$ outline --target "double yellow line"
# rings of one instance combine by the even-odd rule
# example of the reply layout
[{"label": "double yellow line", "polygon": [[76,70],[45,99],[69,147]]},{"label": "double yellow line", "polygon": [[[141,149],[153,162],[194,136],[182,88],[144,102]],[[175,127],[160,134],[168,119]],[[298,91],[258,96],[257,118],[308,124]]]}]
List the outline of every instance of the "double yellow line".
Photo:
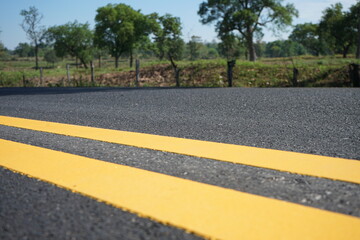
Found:
[{"label": "double yellow line", "polygon": [[[360,219],[358,218],[249,194],[152,172],[32,146],[4,140],[0,140],[0,166],[40,179],[108,203],[120,208],[157,221],[179,227],[207,238],[216,239],[360,239]],[[360,162],[353,160],[343,159],[296,153],[193,140],[80,126],[0,116],[0,124],[9,126],[90,139],[201,157],[222,161],[226,161],[314,176],[324,177],[360,184]]]}]

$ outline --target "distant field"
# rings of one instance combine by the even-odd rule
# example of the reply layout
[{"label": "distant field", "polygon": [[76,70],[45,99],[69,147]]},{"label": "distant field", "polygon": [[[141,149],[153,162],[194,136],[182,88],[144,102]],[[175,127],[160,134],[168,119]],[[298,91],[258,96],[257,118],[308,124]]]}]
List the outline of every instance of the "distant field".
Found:
[{"label": "distant field", "polygon": [[[293,76],[293,68],[295,67],[299,70],[298,81],[298,86],[303,87],[350,87],[349,64],[354,63],[360,64],[360,61],[353,58],[344,59],[339,57],[323,57],[304,56],[293,58],[265,58],[256,62],[242,61],[238,60],[234,69],[234,75],[233,86],[238,87],[293,87],[291,80]],[[68,59],[53,65],[42,61],[39,66],[43,67],[43,77],[41,82],[40,71],[33,68],[34,60],[30,58],[20,58],[12,61],[0,61],[0,87],[9,87],[34,86],[54,87],[59,86],[73,86],[77,87],[92,86],[90,75],[90,69],[77,68],[74,60]],[[180,74],[181,86],[186,87],[227,87],[227,64],[225,59],[212,60],[183,61],[177,62],[181,70]],[[103,59],[99,68],[99,63],[95,61],[95,86],[107,86],[130,87],[135,86],[135,69],[129,67],[129,61],[125,59],[121,61],[119,70],[113,67],[114,63],[112,59]],[[170,62],[147,59],[141,60],[140,79],[140,87],[170,87],[175,86],[174,75]],[[70,64],[70,81],[67,79],[66,64]]]}]

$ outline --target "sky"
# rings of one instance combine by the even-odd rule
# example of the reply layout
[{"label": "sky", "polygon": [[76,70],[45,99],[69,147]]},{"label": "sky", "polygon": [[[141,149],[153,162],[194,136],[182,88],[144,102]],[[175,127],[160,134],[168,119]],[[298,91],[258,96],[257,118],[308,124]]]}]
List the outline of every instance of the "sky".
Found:
[{"label": "sky", "polygon": [[[115,4],[120,3],[124,3],[131,6],[134,10],[140,10],[144,14],[149,14],[157,11],[161,15],[168,13],[180,18],[182,23],[184,40],[187,41],[194,35],[199,36],[205,41],[210,42],[217,39],[214,25],[204,25],[199,22],[200,18],[197,13],[200,4],[204,0],[183,0],[179,1],[169,0],[125,0],[121,1],[101,0],[0,0],[0,41],[9,49],[13,49],[21,42],[30,42],[27,38],[20,25],[24,19],[20,15],[20,11],[24,9],[29,9],[30,6],[35,6],[43,16],[42,24],[46,27],[65,24],[76,20],[81,23],[89,23],[93,29],[95,23],[94,20],[97,9],[110,3]],[[309,22],[318,23],[322,15],[322,11],[336,2],[341,2],[347,11],[350,6],[355,4],[357,0],[284,0],[283,3],[293,3],[299,11],[299,18],[294,19],[293,24]],[[280,35],[274,35],[269,29],[264,31],[265,34],[263,40],[267,42],[279,39],[286,39],[291,31],[290,27],[287,32],[285,32]]]}]

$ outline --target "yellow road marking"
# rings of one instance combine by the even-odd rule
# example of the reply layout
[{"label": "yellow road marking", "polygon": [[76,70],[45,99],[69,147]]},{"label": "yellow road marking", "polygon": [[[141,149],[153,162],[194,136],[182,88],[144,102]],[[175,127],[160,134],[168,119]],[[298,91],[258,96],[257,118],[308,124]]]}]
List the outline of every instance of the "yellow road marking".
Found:
[{"label": "yellow road marking", "polygon": [[99,200],[134,213],[165,223],[182,228],[208,238],[215,239],[312,239],[318,240],[343,239],[360,239],[360,219],[358,218],[258,196],[183,179],[143,170],[51,150],[4,140],[0,140],[0,166],[43,180]]},{"label": "yellow road marking", "polygon": [[146,134],[89,127],[27,119],[1,116],[0,117],[0,124],[10,126],[64,135],[108,142],[175,153],[223,161],[288,172],[332,179],[356,183],[360,184],[360,161],[330,157],[315,155],[291,152],[259,148],[212,142]]}]

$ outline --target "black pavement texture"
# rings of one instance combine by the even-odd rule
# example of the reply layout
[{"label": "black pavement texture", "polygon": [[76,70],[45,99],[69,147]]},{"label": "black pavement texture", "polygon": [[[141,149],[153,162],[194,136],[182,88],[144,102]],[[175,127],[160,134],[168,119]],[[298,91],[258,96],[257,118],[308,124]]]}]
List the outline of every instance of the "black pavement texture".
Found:
[{"label": "black pavement texture", "polygon": [[[124,89],[108,88],[104,89],[52,88],[22,89],[14,88],[0,90],[0,115],[19,117],[163,135],[229,143],[316,154],[360,160],[360,91],[356,89],[140,89]],[[360,185],[222,162],[83,139],[8,127],[0,125],[0,138],[66,152],[139,168],[286,201],[360,217]],[[46,183],[2,169],[0,173],[0,239],[34,239],[51,237],[53,239],[120,239],[152,239],[192,239],[197,237],[181,230],[148,220]]]},{"label": "black pavement texture", "polygon": [[1,103],[0,113],[5,115],[75,124],[155,134],[268,148],[356,159],[360,159],[360,106],[360,90],[347,88],[331,89],[259,89],[254,88],[242,89],[216,89],[212,88],[202,89],[137,89],[131,88],[125,89],[107,88],[103,89],[79,88],[40,88],[36,89],[6,88],[0,90]]}]

